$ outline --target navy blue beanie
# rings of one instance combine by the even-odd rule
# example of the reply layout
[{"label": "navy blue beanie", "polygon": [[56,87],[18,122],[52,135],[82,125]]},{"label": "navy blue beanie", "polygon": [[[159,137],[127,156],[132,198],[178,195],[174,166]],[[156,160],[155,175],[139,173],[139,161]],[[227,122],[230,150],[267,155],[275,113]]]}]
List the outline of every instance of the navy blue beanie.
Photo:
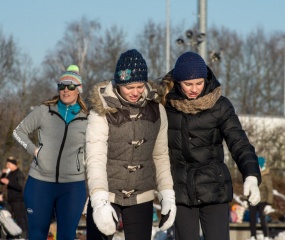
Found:
[{"label": "navy blue beanie", "polygon": [[205,62],[202,57],[198,54],[193,52],[187,52],[183,54],[177,59],[173,72],[174,78],[174,80],[179,82],[181,81],[194,79],[205,78],[207,77],[207,67]]},{"label": "navy blue beanie", "polygon": [[136,82],[147,82],[148,78],[148,74],[146,62],[142,56],[136,49],[132,49],[125,52],[121,54],[121,55],[117,62],[116,69],[114,76],[115,83],[118,85],[122,85],[131,83]]}]

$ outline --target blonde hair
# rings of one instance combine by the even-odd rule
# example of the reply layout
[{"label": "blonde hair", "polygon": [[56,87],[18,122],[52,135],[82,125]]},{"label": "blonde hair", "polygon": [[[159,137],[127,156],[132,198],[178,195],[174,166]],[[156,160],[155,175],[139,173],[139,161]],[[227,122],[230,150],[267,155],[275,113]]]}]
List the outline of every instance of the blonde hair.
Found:
[{"label": "blonde hair", "polygon": [[166,101],[166,96],[170,91],[173,87],[174,85],[173,70],[172,70],[166,74],[162,79],[161,84],[162,85],[164,90],[164,94],[162,98],[161,102],[165,107]]},{"label": "blonde hair", "polygon": [[[78,97],[77,102],[80,106],[81,107],[81,111],[86,114],[90,113],[89,112],[89,111],[86,104],[85,103],[80,94],[78,94]],[[50,99],[44,101],[41,103],[47,106],[52,105],[50,106],[55,106],[58,102],[60,98],[59,95],[57,95],[55,96]]]}]

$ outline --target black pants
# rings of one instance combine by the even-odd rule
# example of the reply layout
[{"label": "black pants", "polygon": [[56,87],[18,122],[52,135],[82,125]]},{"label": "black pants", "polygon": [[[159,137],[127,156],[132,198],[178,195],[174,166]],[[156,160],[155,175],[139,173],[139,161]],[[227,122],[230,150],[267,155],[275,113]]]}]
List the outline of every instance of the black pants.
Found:
[{"label": "black pants", "polygon": [[256,236],[256,222],[257,212],[259,212],[259,216],[263,233],[263,234],[266,238],[269,234],[269,230],[266,221],[264,212],[263,212],[266,205],[266,203],[264,202],[260,202],[258,205],[254,206],[249,206],[250,220],[250,228],[251,236],[257,237]]},{"label": "black pants", "polygon": [[20,202],[8,202],[10,206],[11,210],[12,216],[15,221],[22,230],[22,237],[26,237],[27,233],[27,226],[28,224],[26,211],[25,207],[24,202],[18,201]]},{"label": "black pants", "polygon": [[223,204],[204,205],[191,208],[179,205],[177,207],[177,212],[175,222],[175,240],[200,240],[200,228],[199,221],[200,221],[203,234],[205,240],[229,240],[229,206],[227,202]]},{"label": "black pants", "polygon": [[[119,217],[120,213],[122,216],[125,240],[150,240],[151,238],[152,227],[153,209],[153,201],[136,205],[125,207],[120,206],[115,204],[112,204]],[[106,236],[99,231],[94,222],[92,216],[93,210],[89,201],[87,209],[87,218],[86,222],[87,230],[87,240],[112,240],[114,236]]]}]

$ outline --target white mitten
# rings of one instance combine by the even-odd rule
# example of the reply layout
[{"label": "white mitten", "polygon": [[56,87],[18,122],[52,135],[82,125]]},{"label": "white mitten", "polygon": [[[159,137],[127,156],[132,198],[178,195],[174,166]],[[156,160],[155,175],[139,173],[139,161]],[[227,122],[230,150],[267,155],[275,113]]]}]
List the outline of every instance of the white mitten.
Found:
[{"label": "white mitten", "polygon": [[93,208],[93,219],[100,232],[101,232],[107,236],[112,235],[116,232],[117,222],[118,224],[118,218],[116,213],[114,209],[111,205],[108,199],[109,195],[109,193],[105,191],[99,191],[97,192],[96,192],[90,196],[91,205]]},{"label": "white mitten", "polygon": [[258,204],[260,200],[260,192],[258,186],[258,181],[256,177],[254,176],[250,176],[246,177],[243,187],[244,195],[245,196],[249,196],[248,200],[252,206],[254,206]]},{"label": "white mitten", "polygon": [[174,191],[172,190],[163,190],[157,194],[162,207],[161,212],[161,219],[159,225],[160,230],[164,231],[165,230],[166,230],[172,226],[175,219],[176,214],[175,195]]},{"label": "white mitten", "polygon": [[266,205],[264,209],[264,214],[267,215],[273,212],[275,212],[275,208],[274,210],[271,205]]}]

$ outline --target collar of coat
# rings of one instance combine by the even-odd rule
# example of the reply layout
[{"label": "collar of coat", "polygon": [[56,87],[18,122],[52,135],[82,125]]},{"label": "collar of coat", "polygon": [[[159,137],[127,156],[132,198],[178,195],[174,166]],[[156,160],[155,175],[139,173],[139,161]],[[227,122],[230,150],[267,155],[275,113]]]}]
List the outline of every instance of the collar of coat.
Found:
[{"label": "collar of coat", "polygon": [[175,83],[172,73],[167,77],[174,82],[174,86],[166,96],[168,100],[173,107],[179,111],[184,112],[182,113],[196,114],[202,111],[212,108],[221,96],[221,89],[220,84],[211,69],[207,65],[207,77],[205,80],[205,86],[199,97],[196,99],[188,99],[186,95],[183,93],[179,84]]},{"label": "collar of coat", "polygon": [[204,110],[206,110],[212,108],[220,97],[221,95],[221,87],[217,87],[211,92],[204,96],[197,99],[181,99],[177,100],[173,99],[170,100],[171,105],[177,110],[185,113],[196,114]]},{"label": "collar of coat", "polygon": [[141,99],[136,103],[132,103],[128,102],[121,97],[117,91],[114,81],[105,81],[94,85],[90,93],[89,101],[92,109],[99,115],[102,116],[106,115],[108,113],[112,113],[117,112],[117,108],[132,107],[142,107],[149,101],[154,101],[158,103],[160,102],[163,95],[163,91],[162,87],[151,81],[147,81],[145,89]]}]

